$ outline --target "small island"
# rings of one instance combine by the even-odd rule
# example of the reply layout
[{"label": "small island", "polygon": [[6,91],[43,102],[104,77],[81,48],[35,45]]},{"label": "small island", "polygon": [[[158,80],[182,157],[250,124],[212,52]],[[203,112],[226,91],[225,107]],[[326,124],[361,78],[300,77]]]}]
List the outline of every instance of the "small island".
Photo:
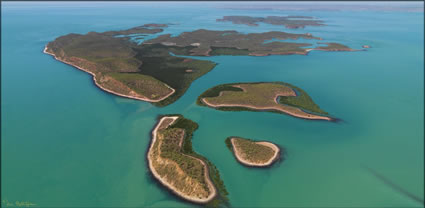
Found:
[{"label": "small island", "polygon": [[313,44],[277,41],[267,42],[269,40],[284,40],[311,39],[322,40],[309,33],[303,34],[297,34],[274,31],[270,32],[246,34],[231,30],[225,31],[217,31],[201,29],[190,32],[184,32],[177,36],[173,37],[169,34],[162,35],[139,44],[136,40],[144,39],[148,35],[163,32],[168,25],[151,23],[125,30],[101,32],[90,32],[84,35],[71,33],[57,38],[45,46],[44,53],[51,55],[57,60],[75,67],[92,75],[95,85],[107,92],[123,97],[145,101],[149,102],[159,107],[165,106],[174,102],[184,94],[190,86],[192,82],[209,72],[216,66],[215,62],[186,57],[192,56],[242,55],[255,56],[281,55],[296,54],[305,55],[312,50],[337,51],[353,51],[349,47],[336,43],[328,43],[328,46],[315,49],[304,48]]},{"label": "small island", "polygon": [[349,47],[342,44],[337,43],[333,43],[325,42],[327,43],[318,42],[318,44],[327,45],[325,46],[320,46],[310,50],[314,50],[329,51],[357,51],[359,50],[349,48]]},{"label": "small island", "polygon": [[218,19],[215,21],[220,22],[230,21],[234,24],[244,24],[250,26],[258,26],[258,23],[263,23],[275,25],[281,25],[291,29],[303,28],[306,26],[324,26],[323,21],[313,19],[313,17],[305,16],[268,16],[264,18],[262,17],[239,16],[225,16],[221,19]]},{"label": "small island", "polygon": [[159,27],[168,27],[168,25],[166,24],[158,24],[152,23],[150,24],[146,24],[142,26],[147,27],[154,27],[152,28]]},{"label": "small island", "polygon": [[310,96],[303,90],[290,84],[282,82],[255,82],[251,83],[232,83],[219,85],[209,89],[200,95],[197,100],[198,105],[214,108],[218,110],[231,111],[241,111],[245,110],[252,111],[266,111],[287,114],[296,117],[305,119],[334,121],[337,119],[327,116],[329,114],[318,107],[318,105],[314,103]]},{"label": "small island", "polygon": [[198,154],[192,150],[191,138],[193,133],[198,127],[197,123],[185,118],[181,115],[167,115],[160,118],[152,132],[152,140],[147,155],[149,167],[155,179],[174,193],[181,198],[194,203],[205,204],[212,206],[216,206],[222,203],[227,203],[227,192],[216,167],[204,157]]},{"label": "small island", "polygon": [[225,142],[228,148],[233,152],[235,157],[237,161],[244,165],[248,166],[257,167],[264,167],[271,166],[274,162],[278,160],[280,155],[280,148],[276,145],[270,142],[262,141],[256,141],[249,139],[238,137],[228,137]]}]

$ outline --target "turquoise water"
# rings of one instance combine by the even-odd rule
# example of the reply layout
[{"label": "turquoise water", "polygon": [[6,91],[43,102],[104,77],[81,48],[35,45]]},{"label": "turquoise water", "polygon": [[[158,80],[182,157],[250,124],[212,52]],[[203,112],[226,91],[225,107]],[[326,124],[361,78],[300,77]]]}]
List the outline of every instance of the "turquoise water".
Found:
[{"label": "turquoise water", "polygon": [[[1,131],[2,141],[2,199],[10,202],[25,201],[41,206],[65,207],[171,207],[191,205],[181,201],[155,183],[148,171],[145,155],[150,138],[150,132],[159,114],[180,113],[201,125],[193,137],[194,149],[211,160],[218,168],[229,192],[230,203],[235,207],[251,206],[300,207],[423,207],[423,203],[413,200],[375,176],[367,168],[371,168],[398,186],[423,200],[424,188],[424,135],[423,131],[424,119],[424,33],[423,12],[393,12],[355,11],[333,12],[317,11],[313,12],[217,9],[215,3],[153,3],[149,2],[121,3],[83,3],[79,2],[57,3],[2,3],[2,66],[2,127]],[[365,52],[333,52],[313,51],[306,56],[300,55],[259,57],[237,56],[223,56],[203,58],[219,63],[214,70],[194,82],[185,95],[173,104],[163,108],[157,108],[148,103],[121,98],[104,92],[95,87],[90,75],[57,61],[42,52],[45,45],[59,36],[71,33],[125,29],[148,23],[175,23],[160,34],[176,34],[197,29],[235,30],[245,33],[275,30],[299,33],[309,32],[328,41],[334,41],[356,48],[366,44],[374,47]],[[264,112],[223,112],[195,105],[196,97],[207,89],[218,84],[245,81],[284,81],[302,88],[325,110],[344,121],[338,123],[309,121],[284,115]],[[225,138],[232,135],[267,140],[284,147],[287,152],[285,161],[269,169],[246,168],[237,163],[224,144]],[[309,27],[297,30],[263,24],[258,27],[215,22],[224,15],[305,15],[318,17],[328,23],[327,27]]]}]

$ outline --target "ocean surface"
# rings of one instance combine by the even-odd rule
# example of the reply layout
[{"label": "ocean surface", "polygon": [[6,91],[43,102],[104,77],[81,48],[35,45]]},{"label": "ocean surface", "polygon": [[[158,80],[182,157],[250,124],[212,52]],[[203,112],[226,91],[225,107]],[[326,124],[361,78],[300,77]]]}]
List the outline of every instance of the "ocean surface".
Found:
[{"label": "ocean surface", "polygon": [[[194,133],[193,144],[195,150],[205,156],[217,166],[228,191],[231,206],[239,207],[423,207],[424,181],[424,13],[386,10],[339,11],[301,10],[293,11],[220,8],[221,3],[148,2],[106,3],[102,2],[2,2],[1,17],[1,175],[2,203],[28,202],[43,207],[185,207],[193,205],[180,200],[155,182],[147,169],[146,154],[152,129],[159,114],[180,113],[199,124],[199,129]],[[185,95],[176,102],[164,108],[159,108],[145,102],[122,98],[107,93],[95,87],[90,75],[58,61],[42,52],[47,43],[62,35],[125,29],[148,23],[173,23],[162,34],[174,34],[198,29],[235,30],[245,33],[275,31],[312,34],[324,38],[324,42],[338,42],[360,50],[362,45],[372,45],[371,50],[356,52],[333,52],[313,51],[306,55],[270,56],[265,57],[231,56],[202,57],[218,63],[215,69],[194,82]],[[304,89],[322,109],[343,120],[339,123],[304,120],[285,115],[265,112],[225,112],[195,105],[196,97],[209,88],[223,82],[285,81]],[[223,141],[229,136],[238,136],[271,141],[285,148],[285,160],[268,169],[247,168],[238,164]],[[267,16],[272,15],[306,15],[323,19],[328,26],[293,29],[264,24],[256,27],[214,21],[225,15]]]}]

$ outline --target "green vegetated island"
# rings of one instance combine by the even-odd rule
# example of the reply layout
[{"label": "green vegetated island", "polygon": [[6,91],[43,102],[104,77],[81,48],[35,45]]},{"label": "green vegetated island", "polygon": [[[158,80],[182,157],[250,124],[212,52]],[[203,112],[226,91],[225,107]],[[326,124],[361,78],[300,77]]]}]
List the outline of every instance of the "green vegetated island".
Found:
[{"label": "green vegetated island", "polygon": [[247,110],[250,111],[267,111],[288,114],[292,116],[306,119],[335,121],[335,119],[331,117],[317,105],[305,91],[293,85],[282,82],[254,82],[252,83],[232,83],[219,85],[207,90],[198,97],[197,102],[198,105],[214,108],[218,110],[233,111]]},{"label": "green vegetated island", "polygon": [[258,23],[262,23],[276,25],[281,25],[292,29],[303,28],[306,26],[323,26],[325,25],[322,20],[318,20],[308,16],[273,16],[261,17],[241,16],[225,16],[221,19],[217,19],[216,22],[222,22],[229,21],[235,24],[243,24],[251,26],[258,26]]},{"label": "green vegetated island", "polygon": [[270,142],[262,141],[256,141],[249,139],[238,137],[228,137],[225,141],[227,146],[233,153],[238,162],[242,164],[247,166],[258,167],[264,167],[269,166],[279,159],[280,154],[281,150],[278,146]]},{"label": "green vegetated island", "polygon": [[57,38],[46,45],[44,52],[53,56],[58,60],[71,65],[92,75],[95,84],[104,91],[120,96],[149,102],[157,106],[165,106],[171,104],[184,94],[192,82],[210,71],[216,66],[214,62],[192,58],[182,58],[177,55],[193,56],[239,55],[258,56],[296,54],[306,54],[312,50],[339,51],[353,51],[349,47],[335,43],[327,43],[327,47],[313,48],[306,48],[312,44],[276,41],[264,43],[268,40],[284,40],[291,39],[295,40],[300,38],[322,40],[318,37],[315,37],[308,33],[304,34],[296,34],[281,32],[270,32],[245,34],[234,31],[215,31],[202,29],[189,32],[184,32],[174,38],[169,34],[164,34],[139,44],[131,38],[142,38],[147,35],[156,34],[164,31],[166,24],[147,24],[125,30],[101,32],[90,32],[84,35],[71,33]]},{"label": "green vegetated island", "polygon": [[152,133],[152,138],[150,147],[147,154],[148,161],[150,169],[156,179],[174,193],[182,198],[191,202],[205,204],[212,206],[217,206],[228,203],[227,192],[222,180],[216,167],[204,157],[193,151],[191,140],[193,132],[198,128],[198,124],[190,120],[185,118],[181,115],[167,115],[160,117]]}]

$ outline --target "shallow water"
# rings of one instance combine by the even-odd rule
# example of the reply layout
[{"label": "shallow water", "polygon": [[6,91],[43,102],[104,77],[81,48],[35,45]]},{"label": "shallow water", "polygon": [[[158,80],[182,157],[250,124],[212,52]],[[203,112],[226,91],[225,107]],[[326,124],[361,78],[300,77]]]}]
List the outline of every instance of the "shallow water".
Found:
[{"label": "shallow water", "polygon": [[[217,9],[216,4],[131,2],[123,3],[92,3],[72,2],[58,3],[2,3],[2,131],[2,198],[11,202],[26,201],[42,206],[90,207],[95,206],[145,206],[160,207],[191,206],[172,195],[154,182],[148,171],[145,156],[152,128],[159,114],[180,113],[200,125],[193,138],[194,149],[208,158],[217,166],[229,192],[230,203],[234,206],[361,207],[422,207],[423,203],[411,199],[378,178],[365,167],[371,168],[408,192],[423,199],[424,189],[423,143],[424,107],[423,12],[383,12],[267,11]],[[175,23],[160,34],[176,34],[197,29],[235,30],[245,33],[275,30],[298,33],[309,32],[329,42],[334,41],[359,49],[363,45],[372,45],[370,50],[358,52],[334,52],[312,51],[307,56],[299,55],[258,57],[240,56],[222,56],[203,58],[219,63],[216,68],[193,83],[185,95],[173,104],[163,108],[157,108],[148,103],[121,98],[102,91],[94,86],[90,75],[55,60],[42,52],[45,45],[59,36],[71,33],[125,29],[148,23]],[[338,123],[298,119],[290,116],[263,112],[235,112],[219,111],[195,105],[196,97],[209,88],[223,82],[285,81],[304,89],[321,108],[343,121]],[[241,166],[227,149],[224,141],[229,135],[268,140],[286,148],[285,160],[269,169],[254,169]],[[303,15],[319,17],[329,25],[324,27],[308,27],[299,30],[264,24],[254,27],[214,21],[225,15]]]}]

